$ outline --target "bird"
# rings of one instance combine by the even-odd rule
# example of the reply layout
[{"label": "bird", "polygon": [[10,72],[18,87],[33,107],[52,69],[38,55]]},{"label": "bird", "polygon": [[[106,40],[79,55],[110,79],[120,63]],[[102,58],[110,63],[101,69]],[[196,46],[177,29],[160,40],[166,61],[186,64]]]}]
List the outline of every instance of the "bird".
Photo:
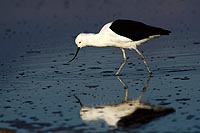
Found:
[{"label": "bird", "polygon": [[68,63],[72,62],[77,56],[80,49],[87,46],[102,47],[115,47],[120,48],[122,52],[122,56],[123,60],[119,68],[115,74],[116,76],[121,74],[120,73],[120,72],[124,66],[126,64],[127,60],[125,49],[135,50],[140,56],[144,63],[146,67],[149,74],[150,76],[152,73],[145,57],[142,53],[138,48],[140,45],[154,38],[156,38],[162,35],[169,35],[172,31],[161,28],[148,25],[142,22],[131,20],[122,19],[118,19],[104,25],[101,30],[97,33],[81,33],[76,36],[75,41],[77,48],[76,52],[74,56]]}]

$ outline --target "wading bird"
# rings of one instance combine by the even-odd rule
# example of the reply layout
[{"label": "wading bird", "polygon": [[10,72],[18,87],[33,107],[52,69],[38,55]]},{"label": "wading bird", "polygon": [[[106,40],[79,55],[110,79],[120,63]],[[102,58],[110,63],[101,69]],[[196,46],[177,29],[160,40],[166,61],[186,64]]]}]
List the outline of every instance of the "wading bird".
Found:
[{"label": "wading bird", "polygon": [[149,73],[150,74],[152,73],[146,60],[143,54],[138,50],[137,46],[138,46],[151,39],[158,37],[162,35],[168,35],[172,32],[171,31],[160,28],[147,25],[141,22],[134,21],[130,20],[125,20],[119,19],[108,23],[103,26],[99,33],[96,34],[92,33],[81,33],[76,37],[75,42],[78,47],[74,57],[68,62],[70,62],[76,58],[80,49],[86,46],[105,47],[110,46],[117,47],[121,49],[123,57],[123,61],[121,65],[115,75],[119,75],[120,72],[126,63],[127,59],[126,56],[125,49],[132,49],[136,51],[141,57],[144,62]]}]

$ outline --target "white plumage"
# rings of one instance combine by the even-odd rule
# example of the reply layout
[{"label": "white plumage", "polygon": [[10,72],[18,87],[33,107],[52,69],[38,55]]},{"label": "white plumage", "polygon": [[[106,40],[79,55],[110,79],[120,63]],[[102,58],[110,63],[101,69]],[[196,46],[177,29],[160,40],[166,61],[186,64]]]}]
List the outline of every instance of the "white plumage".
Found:
[{"label": "white plumage", "polygon": [[108,23],[103,26],[99,33],[96,34],[92,33],[81,33],[76,37],[75,42],[77,44],[78,48],[76,53],[74,57],[68,62],[70,62],[75,59],[77,55],[80,48],[87,46],[104,47],[111,46],[120,48],[122,52],[123,56],[123,61],[120,67],[116,73],[116,75],[119,75],[119,73],[125,64],[126,62],[126,58],[125,49],[132,49],[134,50],[140,55],[144,62],[146,66],[149,73],[151,75],[151,71],[147,62],[145,58],[142,53],[138,50],[137,46],[138,46],[151,39],[163,35],[169,35],[170,31],[155,27],[147,25],[143,23],[135,21],[129,20],[116,20]]}]

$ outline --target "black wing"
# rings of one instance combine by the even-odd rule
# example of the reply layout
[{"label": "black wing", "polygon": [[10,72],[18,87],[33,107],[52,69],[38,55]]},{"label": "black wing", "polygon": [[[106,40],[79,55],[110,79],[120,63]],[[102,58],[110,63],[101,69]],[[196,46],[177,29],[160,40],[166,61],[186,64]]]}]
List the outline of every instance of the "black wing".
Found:
[{"label": "black wing", "polygon": [[115,21],[111,24],[110,29],[116,33],[117,34],[128,38],[134,41],[136,41],[144,39],[150,37],[148,36],[159,35],[170,35],[168,34],[172,32],[171,31],[156,27],[150,26],[140,22],[129,20],[122,20],[120,19]]}]

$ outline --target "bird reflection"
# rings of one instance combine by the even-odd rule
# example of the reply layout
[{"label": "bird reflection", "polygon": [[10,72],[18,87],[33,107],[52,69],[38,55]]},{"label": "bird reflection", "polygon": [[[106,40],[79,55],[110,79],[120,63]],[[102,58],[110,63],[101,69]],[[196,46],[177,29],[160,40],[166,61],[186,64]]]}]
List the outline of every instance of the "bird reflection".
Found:
[{"label": "bird reflection", "polygon": [[125,97],[123,102],[114,104],[110,104],[93,107],[88,107],[83,105],[80,100],[77,96],[75,96],[81,106],[80,112],[80,116],[83,121],[87,122],[102,121],[103,119],[108,126],[115,127],[127,127],[129,126],[137,128],[153,120],[162,116],[164,116],[171,113],[176,111],[172,108],[166,108],[153,105],[141,102],[141,99],[147,89],[151,76],[150,78],[149,76],[141,92],[141,93],[136,99],[132,100],[128,100],[128,85],[118,76],[116,76],[117,78],[123,86],[125,90]]}]

